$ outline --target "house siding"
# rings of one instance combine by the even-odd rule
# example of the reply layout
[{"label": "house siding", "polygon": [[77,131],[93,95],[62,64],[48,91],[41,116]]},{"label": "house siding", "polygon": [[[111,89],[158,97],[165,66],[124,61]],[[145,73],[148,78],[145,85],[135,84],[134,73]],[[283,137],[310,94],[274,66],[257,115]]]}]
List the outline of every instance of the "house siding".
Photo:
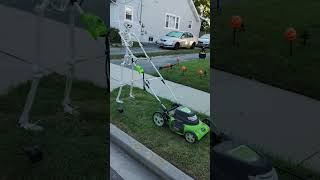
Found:
[{"label": "house siding", "polygon": [[[143,0],[143,4],[142,9],[143,9],[142,16],[142,21],[145,26],[145,31],[146,29],[147,34],[143,35],[142,41],[147,42],[150,36],[154,36],[154,40],[158,40],[162,36],[173,30],[174,29],[169,29],[165,27],[165,23],[166,13],[172,14],[176,15],[180,17],[180,21],[179,30],[182,31],[188,31],[192,33],[196,36],[199,36],[201,21],[197,22],[193,12],[190,7],[188,0]],[[189,21],[193,21],[192,30],[188,28]],[[150,16],[146,16],[147,13]],[[153,8],[146,8],[151,7]]]},{"label": "house siding", "polygon": [[[127,4],[134,8],[133,13],[134,17],[133,19],[134,23],[133,27],[133,32],[139,37],[142,42],[149,42],[149,38],[150,36],[154,38],[154,42],[167,33],[175,29],[169,29],[165,27],[166,13],[173,14],[180,18],[179,31],[187,31],[192,33],[198,37],[200,32],[201,21],[197,21],[197,19],[190,6],[188,0],[134,0]],[[118,8],[111,4],[111,13],[113,13],[110,18],[111,18],[111,27],[119,27],[119,24],[112,19],[117,19],[124,20],[124,5],[120,5]],[[142,16],[141,20],[145,27],[142,30],[139,24],[140,16],[140,7],[142,1]],[[188,28],[189,21],[192,21],[192,29]],[[122,26],[123,22],[122,20],[122,24],[120,26]]]},{"label": "house siding", "polygon": [[126,6],[130,6],[133,10],[133,22],[132,20],[133,26],[133,31],[139,38],[139,36],[141,33],[141,29],[139,24],[140,16],[140,0],[133,0],[131,1],[125,5],[121,3],[118,4],[120,5],[115,5],[114,3],[110,3],[110,26],[118,29],[122,29],[124,28],[123,24],[125,19],[125,8]]}]

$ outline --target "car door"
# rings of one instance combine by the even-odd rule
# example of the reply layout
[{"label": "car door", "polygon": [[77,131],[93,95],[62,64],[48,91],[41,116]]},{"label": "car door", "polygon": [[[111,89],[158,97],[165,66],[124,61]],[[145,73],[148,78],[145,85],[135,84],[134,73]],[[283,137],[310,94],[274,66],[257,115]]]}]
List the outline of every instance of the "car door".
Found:
[{"label": "car door", "polygon": [[188,33],[189,35],[189,47],[191,47],[194,42],[196,46],[197,42],[195,38],[192,33]]},{"label": "car door", "polygon": [[187,33],[183,33],[182,37],[181,35],[180,47],[187,47],[188,43],[187,45],[188,41],[188,34]]}]

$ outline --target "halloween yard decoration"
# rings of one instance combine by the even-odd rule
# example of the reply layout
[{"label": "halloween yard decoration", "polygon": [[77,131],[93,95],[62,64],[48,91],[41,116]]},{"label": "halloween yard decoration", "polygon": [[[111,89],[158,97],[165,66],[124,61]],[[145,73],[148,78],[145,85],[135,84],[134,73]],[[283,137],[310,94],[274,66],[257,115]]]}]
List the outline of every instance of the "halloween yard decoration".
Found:
[{"label": "halloween yard decoration", "polygon": [[43,75],[43,67],[40,66],[41,58],[41,54],[42,48],[41,43],[44,33],[43,24],[42,26],[44,16],[47,9],[51,9],[57,12],[62,13],[66,13],[68,9],[70,22],[69,23],[69,53],[68,62],[66,63],[67,69],[66,78],[66,82],[64,98],[62,102],[62,105],[65,113],[73,114],[76,112],[71,104],[70,95],[72,87],[72,83],[74,74],[76,61],[75,44],[75,25],[76,15],[79,14],[81,18],[80,20],[85,24],[88,31],[94,39],[101,37],[106,38],[107,29],[101,18],[98,17],[92,14],[85,13],[81,7],[82,0],[43,0],[40,4],[36,5],[35,10],[37,14],[36,19],[36,29],[35,34],[36,36],[35,61],[33,64],[33,78],[30,90],[28,94],[24,108],[22,113],[19,119],[19,126],[27,130],[40,131],[44,129],[36,123],[31,123],[29,120],[29,116],[31,108],[33,104],[40,80]]},{"label": "halloween yard decoration", "polygon": [[[129,95],[131,98],[135,98],[133,94],[133,82],[138,81],[142,80],[144,84],[152,93],[156,98],[159,102],[159,99],[151,87],[151,81],[157,80],[161,80],[161,81],[167,88],[170,92],[172,96],[175,100],[177,100],[170,87],[166,84],[164,79],[154,64],[151,59],[145,51],[138,37],[132,32],[131,31],[132,25],[129,21],[124,23],[124,28],[119,31],[119,34],[121,38],[123,47],[124,47],[126,51],[123,62],[122,61],[120,70],[121,68],[120,86],[116,100],[116,102],[120,105],[124,103],[120,98],[123,86],[127,84],[130,84],[130,90]],[[154,69],[158,75],[159,77],[150,78],[146,79],[144,77],[144,71],[142,67],[138,65],[138,62],[143,60],[146,61],[151,64]],[[126,65],[131,66],[132,74],[131,72],[131,77],[129,82],[124,82],[123,78],[124,70],[124,66]],[[144,55],[143,57],[139,57],[135,56],[131,49],[133,46],[133,42],[135,41],[138,43],[139,47],[142,51]],[[134,70],[140,72],[138,73],[143,75],[143,77],[134,79]],[[170,68],[174,65],[170,64],[168,64],[161,68]]]},{"label": "halloween yard decoration", "polygon": [[304,30],[300,37],[301,37],[301,38],[303,41],[303,46],[307,46],[307,42],[310,38],[310,32],[308,30]]},{"label": "halloween yard decoration", "polygon": [[179,56],[176,58],[176,63],[179,67],[180,61],[181,60]]},{"label": "halloween yard decoration", "polygon": [[204,75],[204,72],[201,68],[200,70],[198,70],[197,74],[198,74],[201,79]]},{"label": "halloween yard decoration", "polygon": [[182,75],[185,75],[183,74],[187,71],[187,67],[185,66],[183,66],[181,67]]},{"label": "halloween yard decoration", "polygon": [[202,47],[201,51],[199,53],[199,59],[205,59],[206,57],[206,52],[205,47]]},{"label": "halloween yard decoration", "polygon": [[236,45],[236,34],[237,30],[241,28],[242,26],[242,18],[239,16],[232,16],[231,19],[231,26],[233,29],[233,45]]},{"label": "halloween yard decoration", "polygon": [[166,70],[171,69],[172,69],[172,67],[176,64],[172,64],[168,63],[168,64],[163,65],[165,66],[159,67],[159,70],[164,69],[168,69]]},{"label": "halloween yard decoration", "polygon": [[285,31],[284,35],[287,41],[289,41],[290,45],[290,56],[294,55],[293,54],[293,49],[294,41],[295,41],[297,37],[297,33],[295,29],[291,27],[289,28]]}]

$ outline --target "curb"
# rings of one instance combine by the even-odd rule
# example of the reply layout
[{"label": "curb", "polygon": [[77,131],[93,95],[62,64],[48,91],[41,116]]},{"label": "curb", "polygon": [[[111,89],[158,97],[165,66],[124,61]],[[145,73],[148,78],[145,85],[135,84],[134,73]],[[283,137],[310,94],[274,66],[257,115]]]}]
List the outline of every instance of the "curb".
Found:
[{"label": "curb", "polygon": [[139,161],[160,177],[167,180],[194,180],[194,179],[183,172],[167,161],[156,154],[139,142],[131,137],[127,134],[112,124],[110,124],[110,140],[119,146],[129,154]]}]

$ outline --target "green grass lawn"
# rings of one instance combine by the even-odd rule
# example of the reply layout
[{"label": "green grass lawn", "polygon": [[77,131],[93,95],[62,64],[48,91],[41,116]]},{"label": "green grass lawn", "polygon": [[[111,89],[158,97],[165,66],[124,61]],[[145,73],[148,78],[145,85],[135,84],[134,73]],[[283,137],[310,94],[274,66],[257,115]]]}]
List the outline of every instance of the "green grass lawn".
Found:
[{"label": "green grass lawn", "polygon": [[[18,127],[18,120],[23,108],[26,97],[30,86],[30,82],[14,87],[6,94],[0,96],[0,157],[1,161],[0,166],[0,179],[28,179],[39,180],[51,178],[60,179],[104,179],[109,175],[108,164],[105,158],[110,155],[107,147],[108,139],[106,136],[107,128],[108,106],[107,105],[109,94],[107,94],[105,89],[97,87],[90,83],[81,81],[75,81],[73,85],[72,96],[73,104],[77,107],[80,114],[75,116],[64,114],[61,102],[63,98],[65,78],[56,74],[42,78],[30,118],[32,121],[41,120],[40,125],[46,129],[42,132],[30,132]],[[34,144],[40,145],[44,154],[44,159],[36,164],[32,164],[23,153],[22,148]]]},{"label": "green grass lawn", "polygon": [[[318,19],[319,15],[320,1],[312,0],[299,1],[285,0],[270,0],[266,1],[244,0],[240,0],[236,2],[223,3],[221,15],[215,15],[214,27],[215,41],[213,48],[216,57],[213,65],[215,68],[250,78],[285,89],[300,93],[320,100],[320,85],[319,81],[320,73],[320,53],[318,52],[320,48],[320,23]],[[289,43],[284,40],[284,32],[289,27],[294,27],[299,35],[307,28],[311,33],[311,39],[309,43],[306,47],[302,46],[301,39],[297,40],[292,57],[289,56]],[[232,30],[230,26],[230,19],[232,15],[238,15],[242,17],[245,25],[245,32],[238,32],[239,47],[233,47],[232,42]]]},{"label": "green grass lawn", "polygon": [[[156,52],[147,52],[147,53],[149,57],[164,56],[171,55],[186,54],[190,54],[199,53],[200,50],[197,48],[193,49],[186,49],[172,50]],[[125,55],[110,55],[110,59],[114,60],[117,59],[121,60],[124,56]],[[144,56],[144,54],[142,53],[138,53],[134,54],[138,57],[140,56]]]},{"label": "green grass lawn", "polygon": [[[136,98],[134,100],[128,97],[129,91],[128,86],[125,86],[122,91],[124,103],[124,113],[120,114],[117,110],[118,106],[115,101],[118,90],[116,90],[111,93],[110,103],[111,122],[149,148],[156,153],[188,174],[200,180],[209,179],[210,175],[210,136],[208,135],[204,137],[201,141],[195,144],[189,144],[185,141],[184,137],[176,134],[169,130],[169,128],[160,128],[155,125],[152,120],[152,116],[154,112],[160,110],[159,102],[150,94],[142,90],[135,88],[134,93]],[[168,100],[163,100],[166,105],[170,104]],[[206,116],[200,115],[198,116],[202,119]]]},{"label": "green grass lawn", "polygon": [[[190,60],[192,61],[188,61],[182,62],[178,65],[172,67],[172,69],[168,68],[160,70],[160,72],[166,80],[172,81],[181,84],[197,89],[207,92],[210,92],[210,64],[209,60]],[[201,77],[197,74],[200,69],[207,72],[207,75],[205,75]],[[183,74],[181,70],[182,65],[183,66],[187,67],[187,71]]]}]

